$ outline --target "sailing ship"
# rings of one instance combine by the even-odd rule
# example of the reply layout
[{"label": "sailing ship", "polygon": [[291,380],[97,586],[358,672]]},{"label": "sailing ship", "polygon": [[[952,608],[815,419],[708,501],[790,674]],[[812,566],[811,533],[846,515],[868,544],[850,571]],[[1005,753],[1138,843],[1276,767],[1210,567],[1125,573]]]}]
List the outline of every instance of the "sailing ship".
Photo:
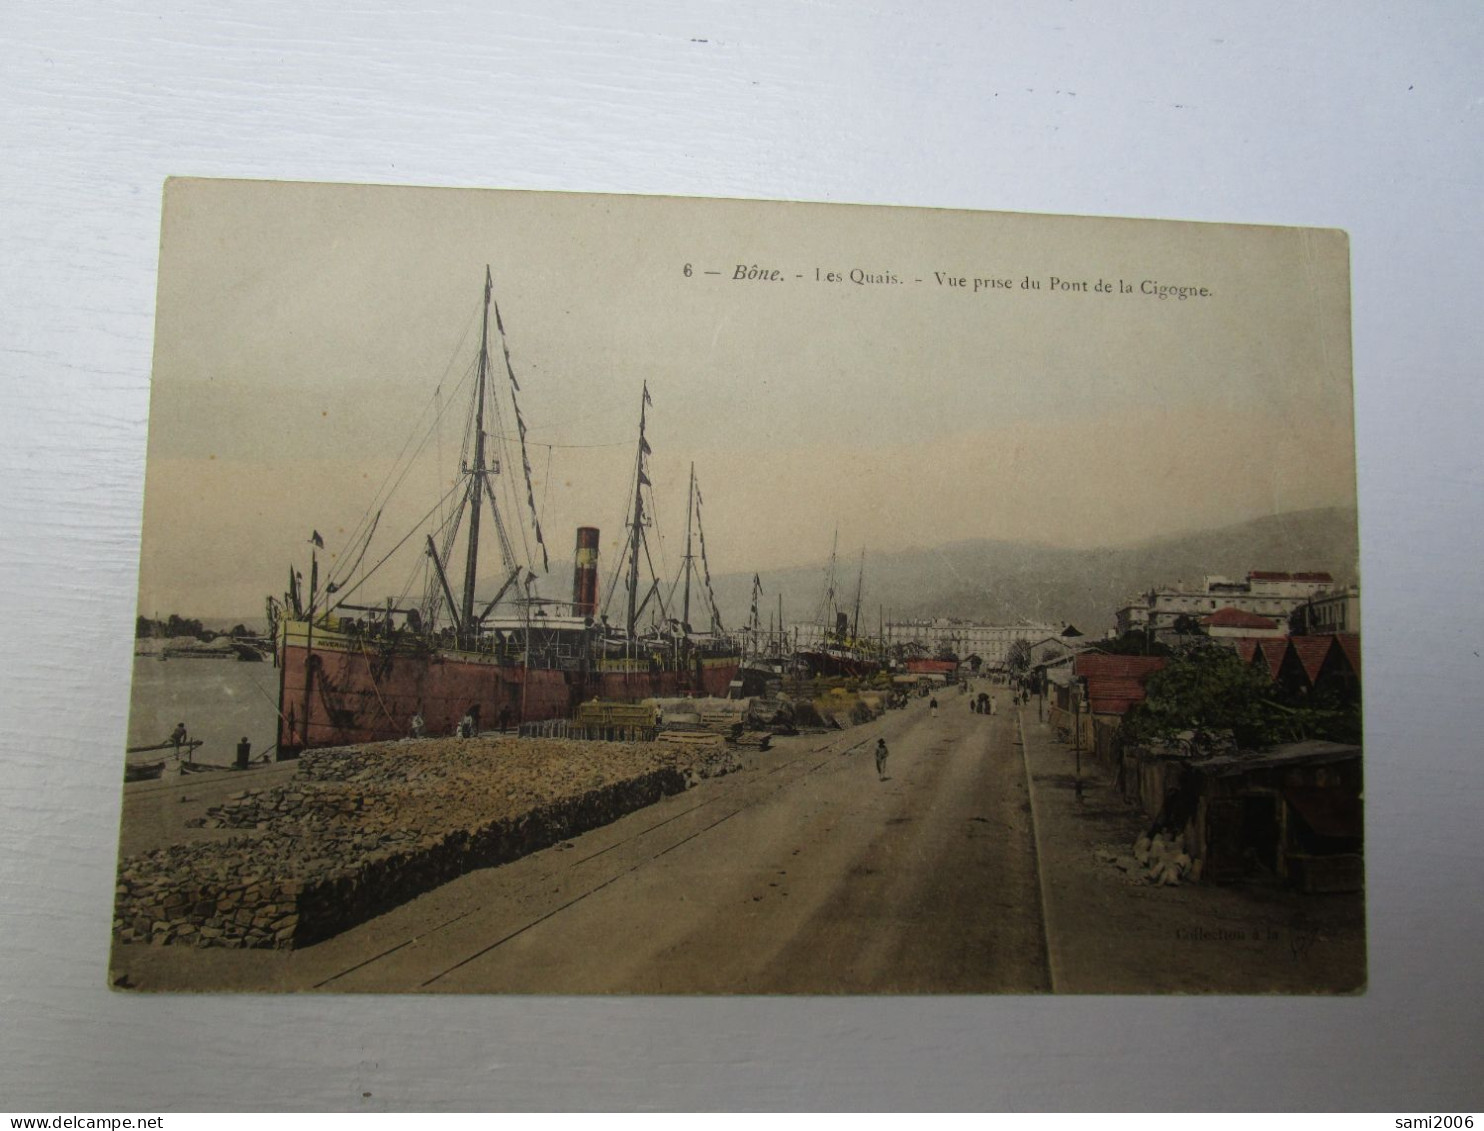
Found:
[{"label": "sailing ship", "polygon": [[761,615],[762,585],[759,575],[754,574],[749,617],[741,632],[743,654],[738,676],[742,696],[767,695],[773,686],[790,675],[793,669],[793,654],[784,625],[782,593],[778,593],[776,621],[770,612],[768,626],[764,628]]},{"label": "sailing ship", "polygon": [[[428,517],[451,506],[425,537],[423,599],[414,605],[389,597],[383,605],[351,604],[350,600],[416,531],[408,533],[376,566],[360,571],[383,511],[352,533],[344,567],[332,571],[321,588],[318,533],[313,534],[309,584],[291,568],[287,592],[267,602],[279,673],[279,757],[293,757],[306,749],[395,739],[414,734],[439,735],[569,717],[579,704],[596,698],[630,701],[688,695],[725,695],[740,662],[740,651],[724,630],[714,602],[700,521],[700,495],[692,473],[683,610],[677,619],[657,578],[641,594],[642,565],[652,562],[646,537],[653,508],[646,415],[653,402],[644,386],[626,544],[625,614],[621,626],[597,607],[599,531],[590,525],[577,528],[571,601],[543,598],[537,591],[538,575],[549,571],[509,346],[487,266],[479,347],[459,478]],[[489,601],[478,600],[481,517],[491,517],[503,560],[500,586]],[[503,468],[514,464],[517,442],[527,509],[517,529],[502,512],[497,485]],[[689,552],[694,517],[711,616],[705,631],[694,631],[689,622],[694,555]],[[504,399],[491,379],[491,312],[503,355],[516,432],[504,428]],[[463,536],[463,573],[457,594],[451,576],[460,532]],[[507,500],[520,492],[507,482]]]},{"label": "sailing ship", "polygon": [[812,677],[866,678],[882,670],[884,659],[879,644],[860,635],[860,609],[863,592],[864,566],[864,548],[861,554],[853,611],[848,613],[837,604],[837,568],[838,530],[827,567],[824,592],[811,639],[795,651],[795,665],[805,674]]}]

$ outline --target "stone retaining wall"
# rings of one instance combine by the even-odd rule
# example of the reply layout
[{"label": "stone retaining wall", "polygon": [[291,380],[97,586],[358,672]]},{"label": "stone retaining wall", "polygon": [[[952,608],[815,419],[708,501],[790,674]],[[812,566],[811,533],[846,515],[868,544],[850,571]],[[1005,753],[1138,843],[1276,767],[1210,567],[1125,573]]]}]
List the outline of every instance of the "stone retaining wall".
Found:
[{"label": "stone retaining wall", "polygon": [[114,934],[118,942],[254,948],[288,948],[317,942],[384,912],[475,868],[507,863],[686,789],[694,781],[738,768],[734,751],[669,749],[633,744],[482,740],[431,740],[308,752],[294,781],[272,789],[240,792],[191,824],[244,830],[230,840],[173,846],[122,861],[116,891]]}]

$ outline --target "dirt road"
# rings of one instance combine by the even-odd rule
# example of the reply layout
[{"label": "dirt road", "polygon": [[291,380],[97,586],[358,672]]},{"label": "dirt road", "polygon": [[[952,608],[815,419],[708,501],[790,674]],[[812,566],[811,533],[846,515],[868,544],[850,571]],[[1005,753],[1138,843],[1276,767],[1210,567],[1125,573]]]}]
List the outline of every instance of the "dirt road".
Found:
[{"label": "dirt road", "polygon": [[[182,948],[140,948],[135,984],[148,985],[153,964],[187,962],[192,970],[174,969],[200,988],[553,993],[914,993],[1029,992],[1048,989],[1040,899],[1024,770],[1010,713],[976,716],[963,696],[948,694],[934,719],[923,701],[845,733],[788,738],[735,774],[708,782],[570,842],[504,866],[475,872],[324,943],[293,953],[182,952]],[[872,752],[879,736],[890,744],[886,781],[878,780]]]}]

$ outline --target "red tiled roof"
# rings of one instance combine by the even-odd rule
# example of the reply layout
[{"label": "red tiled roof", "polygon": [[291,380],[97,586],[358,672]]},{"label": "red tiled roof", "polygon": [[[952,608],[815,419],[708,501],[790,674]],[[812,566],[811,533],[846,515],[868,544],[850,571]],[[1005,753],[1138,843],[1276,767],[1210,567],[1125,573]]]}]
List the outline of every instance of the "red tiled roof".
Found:
[{"label": "red tiled roof", "polygon": [[1358,634],[1346,633],[1342,634],[1335,634],[1335,639],[1357,677],[1361,675],[1361,653],[1360,638]]},{"label": "red tiled roof", "polygon": [[1330,636],[1299,636],[1290,638],[1289,642],[1290,648],[1302,666],[1304,673],[1312,685],[1317,679],[1321,668],[1331,649],[1334,645],[1334,638]]},{"label": "red tiled roof", "polygon": [[1251,663],[1257,651],[1258,642],[1255,638],[1240,637],[1233,640],[1238,655],[1244,663]]},{"label": "red tiled roof", "polygon": [[1143,702],[1146,696],[1144,684],[1148,677],[1165,666],[1165,660],[1161,657],[1114,655],[1092,652],[1077,655],[1074,665],[1074,674],[1086,677],[1091,710],[1095,713],[1123,714],[1135,704]]},{"label": "red tiled roof", "polygon": [[1285,637],[1257,640],[1255,651],[1261,654],[1268,667],[1270,678],[1276,680],[1280,671],[1290,638]]},{"label": "red tiled roof", "polygon": [[1278,626],[1273,619],[1228,606],[1220,609],[1202,618],[1202,622],[1212,627],[1259,629],[1272,629]]},{"label": "red tiled roof", "polygon": [[1091,651],[1077,655],[1075,663],[1075,674],[1090,677],[1109,677],[1142,678],[1164,667],[1166,660],[1162,657],[1111,654]]},{"label": "red tiled roof", "polygon": [[1093,713],[1122,715],[1135,705],[1144,701],[1147,695],[1142,681],[1129,679],[1107,679],[1095,683],[1089,679],[1089,695],[1090,707]]}]

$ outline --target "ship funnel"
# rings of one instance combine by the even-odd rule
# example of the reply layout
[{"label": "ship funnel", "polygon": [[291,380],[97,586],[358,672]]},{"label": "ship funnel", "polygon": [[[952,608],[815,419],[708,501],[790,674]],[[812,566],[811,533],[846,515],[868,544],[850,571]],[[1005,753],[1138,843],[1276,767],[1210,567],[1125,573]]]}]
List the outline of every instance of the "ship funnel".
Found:
[{"label": "ship funnel", "polygon": [[598,586],[597,565],[600,533],[598,528],[584,526],[577,528],[573,582],[573,614],[580,617],[593,617],[597,614]]}]

